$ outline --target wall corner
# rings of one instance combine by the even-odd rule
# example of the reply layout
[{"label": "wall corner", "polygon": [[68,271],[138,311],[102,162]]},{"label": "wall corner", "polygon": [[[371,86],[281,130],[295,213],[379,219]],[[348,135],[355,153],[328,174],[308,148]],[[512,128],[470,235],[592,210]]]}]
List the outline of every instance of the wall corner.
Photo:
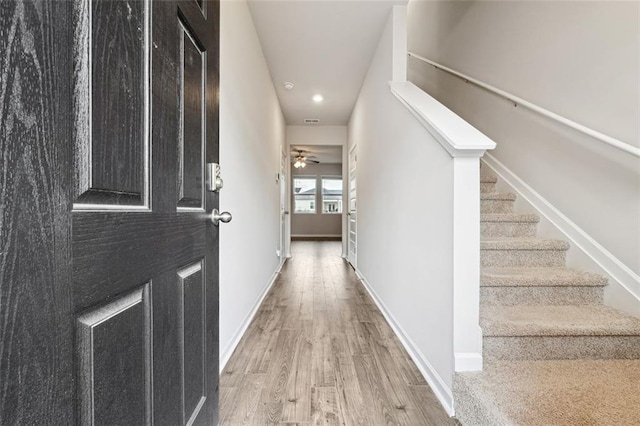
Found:
[{"label": "wall corner", "polygon": [[392,10],[392,29],[393,33],[392,40],[392,81],[397,82],[403,82],[407,80],[407,6],[394,6]]}]

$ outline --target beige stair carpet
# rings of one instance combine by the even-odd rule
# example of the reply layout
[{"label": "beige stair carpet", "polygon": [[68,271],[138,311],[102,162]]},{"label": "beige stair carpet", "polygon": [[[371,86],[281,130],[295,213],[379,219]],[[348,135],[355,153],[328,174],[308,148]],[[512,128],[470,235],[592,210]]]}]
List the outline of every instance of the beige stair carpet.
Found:
[{"label": "beige stair carpet", "polygon": [[553,286],[569,286],[573,285],[586,286],[605,286],[607,282],[606,278],[600,275],[585,272],[563,267],[553,268],[549,267],[545,268],[528,268],[506,267],[504,268],[484,268],[481,276],[483,284],[497,286],[534,286],[538,285]]},{"label": "beige stair carpet", "polygon": [[587,305],[602,305],[604,296],[604,287],[608,283],[604,277],[563,267],[554,268],[550,267],[532,268],[493,268],[487,267],[482,271],[480,294],[484,306],[509,306],[522,305],[525,300],[528,305],[574,305],[578,306]]},{"label": "beige stair carpet", "polygon": [[592,425],[615,426],[631,426],[640,424],[640,360],[616,360],[568,361],[552,360],[548,361],[498,361],[485,366],[483,372],[462,374],[456,377],[455,390],[456,396],[460,390],[471,393],[475,404],[457,405],[457,413],[464,425],[491,426],[510,425],[529,426]]},{"label": "beige stair carpet", "polygon": [[640,319],[625,314],[606,306],[528,306],[496,306],[483,308],[481,316],[481,327],[486,335],[519,336],[528,336],[551,335],[557,336],[604,335],[629,336],[640,336]]},{"label": "beige stair carpet", "polygon": [[570,246],[567,241],[536,238],[539,215],[515,211],[516,195],[496,192],[497,178],[483,174],[480,179],[481,237],[481,321],[485,367],[483,371],[456,374],[454,385],[456,416],[463,425],[559,425],[640,425],[640,320],[603,305],[603,290],[607,283],[606,277],[566,267],[566,253]]}]

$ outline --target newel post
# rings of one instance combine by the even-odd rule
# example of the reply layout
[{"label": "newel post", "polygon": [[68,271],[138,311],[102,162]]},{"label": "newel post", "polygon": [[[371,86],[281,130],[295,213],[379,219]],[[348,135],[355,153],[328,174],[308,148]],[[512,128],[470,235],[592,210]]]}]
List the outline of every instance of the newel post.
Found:
[{"label": "newel post", "polygon": [[485,150],[451,152],[453,159],[453,305],[454,359],[456,372],[482,370],[482,332],[479,325],[480,283],[480,194],[479,161]]}]

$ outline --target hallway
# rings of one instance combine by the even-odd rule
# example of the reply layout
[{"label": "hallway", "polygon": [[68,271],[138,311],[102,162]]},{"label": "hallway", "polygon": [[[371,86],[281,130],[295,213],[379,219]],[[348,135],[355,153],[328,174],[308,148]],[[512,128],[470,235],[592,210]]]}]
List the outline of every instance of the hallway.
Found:
[{"label": "hallway", "polygon": [[220,382],[220,425],[306,424],[311,425],[439,425],[456,424],[448,416],[350,267],[340,256],[340,242],[292,242],[293,258],[288,260],[280,275],[221,375]]}]

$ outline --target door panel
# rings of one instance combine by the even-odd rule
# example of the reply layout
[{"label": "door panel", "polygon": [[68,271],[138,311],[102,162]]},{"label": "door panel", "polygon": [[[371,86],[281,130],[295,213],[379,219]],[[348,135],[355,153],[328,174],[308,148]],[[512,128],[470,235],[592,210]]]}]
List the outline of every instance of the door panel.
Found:
[{"label": "door panel", "polygon": [[178,185],[178,208],[203,208],[204,147],[205,139],[203,131],[203,123],[205,115],[205,107],[206,61],[205,52],[201,51],[194,37],[180,20],[180,44],[179,51],[181,62],[179,82],[180,120],[180,127]]},{"label": "door panel", "polygon": [[176,269],[172,269],[154,278],[151,299],[154,313],[162,313],[162,315],[154,315],[152,321],[152,343],[153,395],[152,402],[153,424],[160,425],[178,425],[183,424],[182,387],[182,374],[181,309],[181,304],[175,302],[181,298],[180,289],[177,280]]},{"label": "door panel", "polygon": [[90,26],[90,55],[91,143],[91,191],[108,191],[109,195],[126,195],[130,204],[138,204],[143,202],[141,195],[146,190],[144,163],[147,134],[145,115],[148,89],[147,77],[148,49],[148,3],[141,1],[92,1],[91,6]]},{"label": "door panel", "polygon": [[187,420],[198,415],[198,410],[206,398],[204,389],[205,379],[204,365],[205,359],[205,308],[204,301],[206,300],[205,293],[204,272],[202,268],[202,260],[178,271],[178,279],[182,300],[181,306],[183,370],[184,418]]},{"label": "door panel", "polygon": [[149,109],[149,35],[150,1],[91,0],[75,2],[77,20],[75,49],[76,73],[76,93],[75,104],[77,127],[82,136],[76,140],[74,157],[76,161],[76,209],[107,209],[129,206],[129,210],[147,208],[149,201],[149,170],[147,161],[149,152],[149,133],[147,113]]},{"label": "door panel", "polygon": [[92,310],[79,317],[77,329],[78,343],[78,361],[80,365],[79,385],[81,424],[150,424],[151,414],[150,400],[151,380],[150,356],[151,352],[149,288],[148,284],[137,290],[118,298],[106,305]]}]

